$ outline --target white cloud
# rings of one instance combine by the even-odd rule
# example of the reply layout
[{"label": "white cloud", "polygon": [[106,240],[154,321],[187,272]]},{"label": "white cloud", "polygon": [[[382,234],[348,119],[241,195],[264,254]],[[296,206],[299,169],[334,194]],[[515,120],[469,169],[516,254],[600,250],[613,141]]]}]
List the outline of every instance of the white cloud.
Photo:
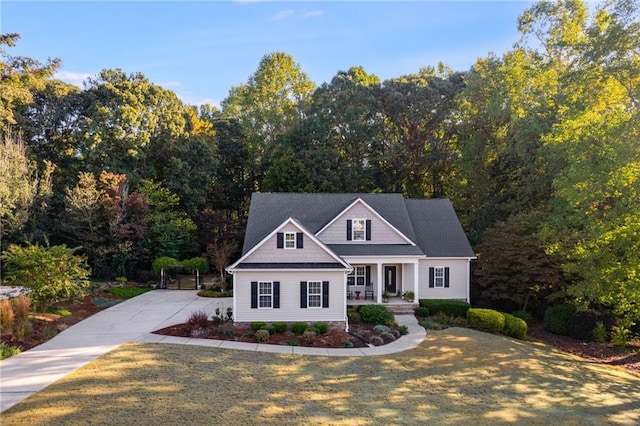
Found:
[{"label": "white cloud", "polygon": [[302,18],[306,19],[309,18],[318,17],[323,15],[324,13],[324,11],[320,10],[312,10],[314,11],[309,11],[305,12],[302,14]]},{"label": "white cloud", "polygon": [[54,74],[55,78],[67,83],[72,84],[81,88],[83,88],[83,83],[94,74],[88,73],[81,73],[66,71],[59,71]]},{"label": "white cloud", "polygon": [[277,21],[286,19],[292,17],[294,14],[294,10],[290,9],[286,9],[288,10],[283,10],[279,12],[270,19],[273,21]]}]

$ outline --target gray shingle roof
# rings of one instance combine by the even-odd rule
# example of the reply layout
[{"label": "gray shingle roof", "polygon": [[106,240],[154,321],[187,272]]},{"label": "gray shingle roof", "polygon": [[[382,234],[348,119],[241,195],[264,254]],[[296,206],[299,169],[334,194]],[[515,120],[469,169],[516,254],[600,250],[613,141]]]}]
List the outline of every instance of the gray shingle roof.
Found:
[{"label": "gray shingle roof", "polygon": [[327,246],[335,253],[341,256],[377,256],[381,255],[396,256],[411,256],[422,255],[424,254],[420,247],[407,244],[328,244]]},{"label": "gray shingle roof", "polygon": [[341,255],[409,255],[424,254],[434,257],[473,257],[474,253],[470,246],[449,200],[443,199],[404,199],[401,194],[339,193],[263,193],[257,192],[252,195],[243,249],[244,254],[290,217],[295,219],[310,232],[315,234],[352,203],[360,198],[390,223],[418,246],[388,245],[389,251],[383,253],[381,245],[360,245],[348,244],[331,246],[332,250]]}]

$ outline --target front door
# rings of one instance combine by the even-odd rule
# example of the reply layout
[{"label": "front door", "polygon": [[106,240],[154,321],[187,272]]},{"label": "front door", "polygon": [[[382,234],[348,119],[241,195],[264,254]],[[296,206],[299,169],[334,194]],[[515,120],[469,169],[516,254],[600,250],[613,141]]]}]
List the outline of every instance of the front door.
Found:
[{"label": "front door", "polygon": [[384,279],[385,287],[385,291],[394,295],[395,295],[397,291],[396,286],[396,266],[385,266],[384,269],[385,278]]}]

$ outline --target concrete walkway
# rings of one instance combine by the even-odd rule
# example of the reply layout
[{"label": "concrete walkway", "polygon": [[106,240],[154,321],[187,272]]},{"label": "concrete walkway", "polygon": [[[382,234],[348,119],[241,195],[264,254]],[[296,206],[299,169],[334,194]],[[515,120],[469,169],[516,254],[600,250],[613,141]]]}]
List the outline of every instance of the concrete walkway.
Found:
[{"label": "concrete walkway", "polygon": [[154,290],[126,301],[100,312],[69,328],[45,343],[23,353],[0,361],[0,413],[26,398],[124,343],[131,342],[149,342],[196,345],[221,348],[307,355],[347,356],[385,355],[407,350],[416,346],[426,337],[426,332],[417,322],[413,315],[396,315],[397,323],[408,326],[409,334],[385,346],[356,349],[331,349],[283,346],[203,339],[183,338],[151,334],[155,330],[185,322],[194,311],[204,311],[212,315],[218,307],[222,313],[233,303],[231,298],[216,299],[198,297],[196,291]]}]

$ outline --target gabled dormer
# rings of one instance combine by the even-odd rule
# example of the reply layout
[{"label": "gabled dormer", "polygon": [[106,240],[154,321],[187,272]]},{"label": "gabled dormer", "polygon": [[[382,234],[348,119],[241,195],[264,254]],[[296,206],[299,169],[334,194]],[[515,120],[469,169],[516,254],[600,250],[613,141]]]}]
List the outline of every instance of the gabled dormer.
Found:
[{"label": "gabled dormer", "polygon": [[321,229],[315,235],[326,244],[406,244],[414,246],[414,242],[401,232],[361,198],[359,198],[354,201],[331,220]]}]

